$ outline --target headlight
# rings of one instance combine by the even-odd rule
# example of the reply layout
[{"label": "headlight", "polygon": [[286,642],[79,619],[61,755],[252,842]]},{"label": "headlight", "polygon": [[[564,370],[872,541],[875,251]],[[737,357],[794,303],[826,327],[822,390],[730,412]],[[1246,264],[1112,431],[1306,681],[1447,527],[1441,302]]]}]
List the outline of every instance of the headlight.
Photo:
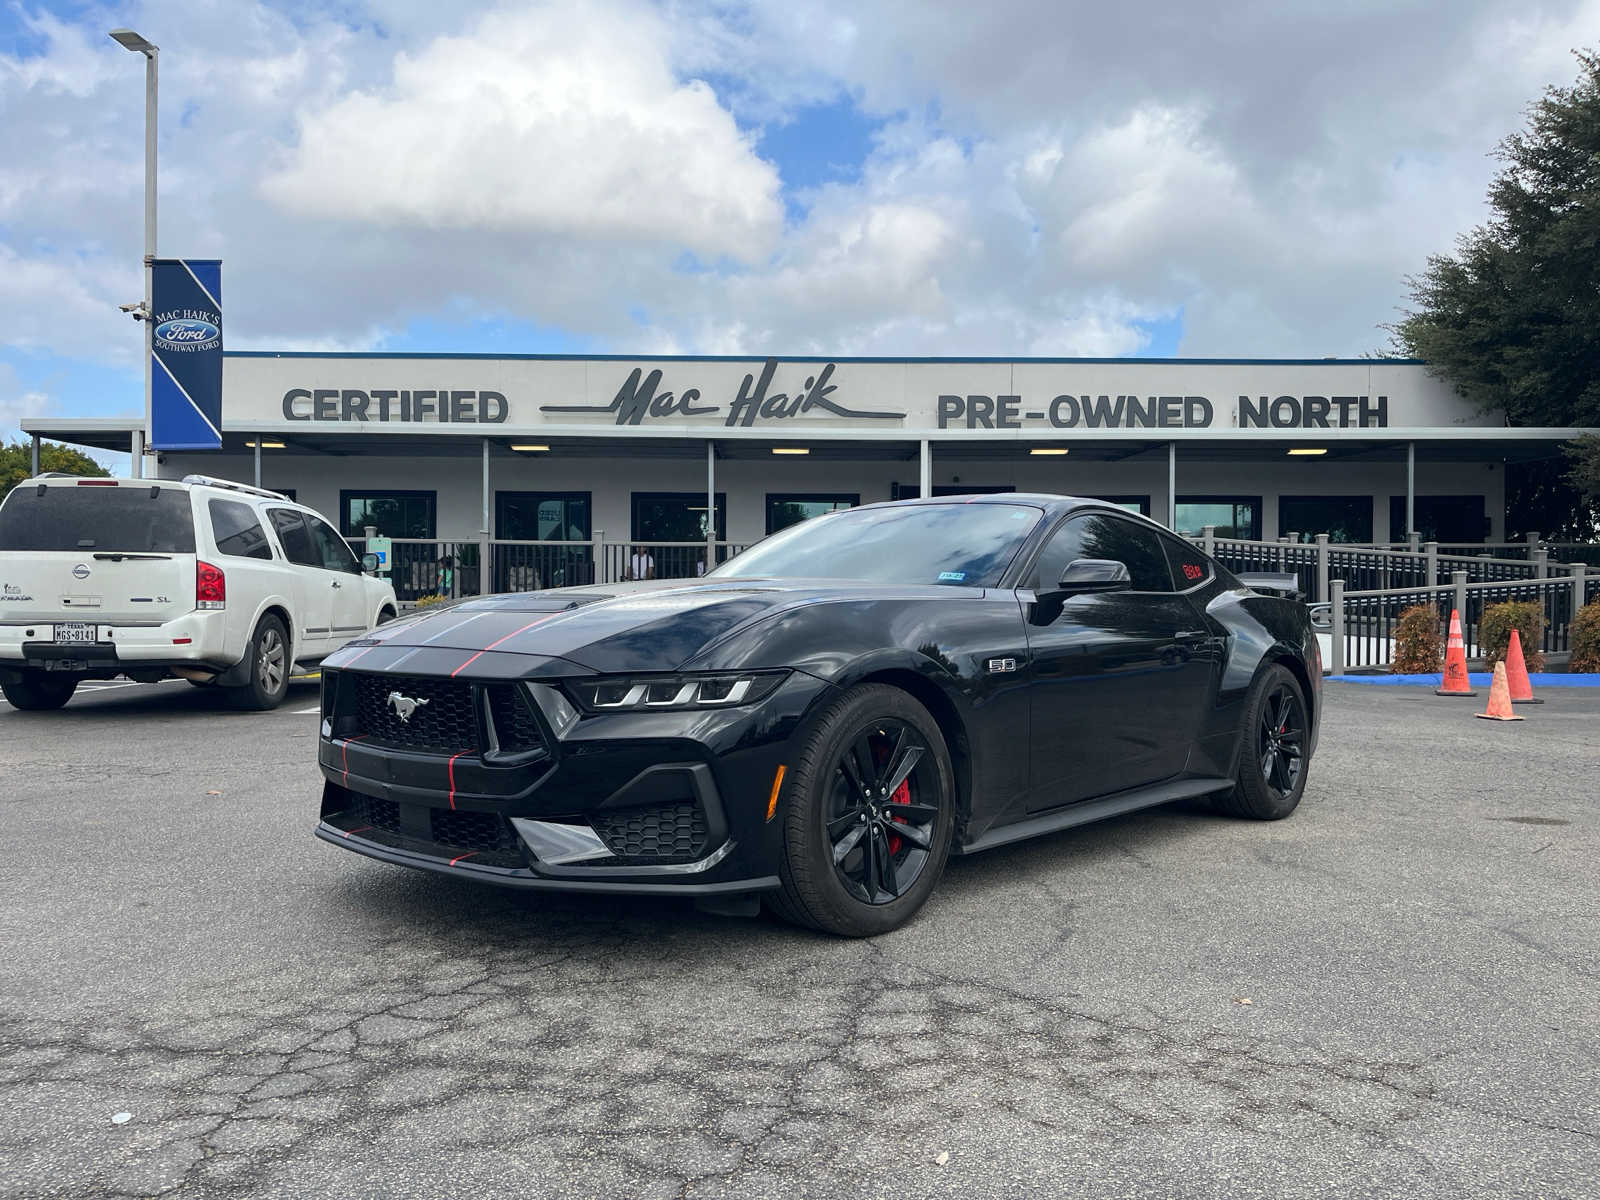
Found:
[{"label": "headlight", "polygon": [[594,712],[672,710],[737,707],[756,703],[770,696],[784,680],[785,672],[764,673],[667,675],[628,677],[614,676],[568,682],[568,686],[584,709]]}]

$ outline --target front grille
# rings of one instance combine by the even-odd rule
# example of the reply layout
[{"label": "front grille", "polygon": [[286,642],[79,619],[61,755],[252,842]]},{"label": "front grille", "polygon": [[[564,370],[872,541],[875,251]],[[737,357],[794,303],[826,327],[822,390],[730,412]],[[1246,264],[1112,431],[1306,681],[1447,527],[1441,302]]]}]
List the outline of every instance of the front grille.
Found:
[{"label": "front grille", "polygon": [[478,861],[520,866],[523,862],[519,842],[505,817],[492,813],[434,808],[430,812],[432,841],[455,852],[466,851],[476,852]]},{"label": "front grille", "polygon": [[544,739],[538,722],[529,706],[523,687],[519,684],[490,684],[485,689],[498,743],[503,751],[515,753],[544,747]]},{"label": "front grille", "polygon": [[592,826],[617,859],[635,863],[675,861],[692,861],[702,855],[708,838],[708,828],[705,814],[696,802],[684,802],[607,811],[594,814],[591,819]]},{"label": "front grille", "polygon": [[[454,754],[476,750],[480,745],[473,687],[466,682],[440,678],[379,674],[350,673],[356,685],[357,734],[372,742],[409,749]],[[410,708],[410,720],[401,719],[400,711]]]},{"label": "front grille", "polygon": [[399,805],[393,801],[352,792],[345,810],[348,827],[354,829],[362,827],[396,833],[400,831],[400,814]]}]

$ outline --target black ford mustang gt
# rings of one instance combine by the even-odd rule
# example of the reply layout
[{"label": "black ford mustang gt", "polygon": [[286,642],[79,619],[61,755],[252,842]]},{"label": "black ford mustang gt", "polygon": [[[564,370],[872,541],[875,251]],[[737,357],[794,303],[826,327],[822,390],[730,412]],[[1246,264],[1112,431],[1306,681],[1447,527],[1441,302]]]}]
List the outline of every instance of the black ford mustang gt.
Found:
[{"label": "black ford mustang gt", "polygon": [[786,918],[843,935],[872,935],[901,925],[925,902],[952,853],[969,853],[1150,805],[1207,794],[1238,816],[1281,819],[1299,804],[1316,739],[1321,683],[1320,652],[1305,608],[1297,600],[1253,591],[1196,548],[1147,520],[1090,500],[1008,494],[873,505],[824,516],[787,528],[698,580],[641,582],[489,597],[390,626],[351,643],[324,663],[320,761],[325,780],[318,837],[381,860],[527,888],[692,895],[726,908],[758,894]]}]

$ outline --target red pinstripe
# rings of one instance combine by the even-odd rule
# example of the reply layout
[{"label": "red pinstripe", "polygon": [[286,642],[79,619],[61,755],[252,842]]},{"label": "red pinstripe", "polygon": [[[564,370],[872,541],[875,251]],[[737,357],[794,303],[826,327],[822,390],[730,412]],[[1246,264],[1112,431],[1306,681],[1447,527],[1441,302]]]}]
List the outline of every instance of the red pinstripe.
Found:
[{"label": "red pinstripe", "polygon": [[542,616],[494,642],[480,651],[476,652],[451,673],[453,678],[484,654],[496,648],[503,643],[550,618],[558,613],[550,613]]},{"label": "red pinstripe", "polygon": [[450,860],[448,865],[453,866],[467,858],[473,857],[478,852],[470,852]]},{"label": "red pinstripe", "polygon": [[357,737],[347,739],[341,744],[343,771],[343,777],[342,784],[347,787],[349,770],[348,765],[348,746],[353,742],[363,740],[367,735],[358,735]]},{"label": "red pinstripe", "polygon": [[456,807],[455,803],[456,787],[454,772],[454,765],[457,759],[469,751],[462,751],[452,756],[447,763],[449,786],[449,808],[453,811]]}]

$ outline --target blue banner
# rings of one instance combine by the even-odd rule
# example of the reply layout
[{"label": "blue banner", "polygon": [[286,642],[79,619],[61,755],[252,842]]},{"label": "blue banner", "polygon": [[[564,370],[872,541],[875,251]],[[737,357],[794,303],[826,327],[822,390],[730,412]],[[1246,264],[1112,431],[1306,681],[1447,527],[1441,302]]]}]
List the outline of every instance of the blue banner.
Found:
[{"label": "blue banner", "polygon": [[223,346],[220,300],[220,260],[154,259],[152,287],[152,374],[150,447],[155,450],[220,450]]}]

